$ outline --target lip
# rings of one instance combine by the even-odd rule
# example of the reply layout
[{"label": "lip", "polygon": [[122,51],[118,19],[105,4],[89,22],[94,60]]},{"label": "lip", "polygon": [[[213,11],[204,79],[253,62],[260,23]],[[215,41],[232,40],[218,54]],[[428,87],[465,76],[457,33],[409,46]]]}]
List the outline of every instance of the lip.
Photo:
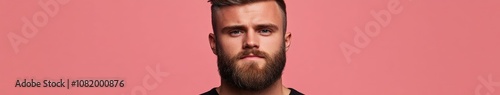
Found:
[{"label": "lip", "polygon": [[258,56],[251,54],[250,55],[246,55],[240,58],[240,59],[244,59],[255,58],[264,58],[262,56]]}]

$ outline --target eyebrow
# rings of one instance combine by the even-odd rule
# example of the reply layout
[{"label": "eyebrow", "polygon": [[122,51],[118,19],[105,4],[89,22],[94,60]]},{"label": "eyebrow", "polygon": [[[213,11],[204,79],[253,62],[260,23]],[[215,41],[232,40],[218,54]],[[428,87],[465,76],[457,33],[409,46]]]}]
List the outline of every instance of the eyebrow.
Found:
[{"label": "eyebrow", "polygon": [[269,28],[276,31],[279,29],[277,25],[269,23],[267,24],[260,24],[253,28],[258,29]]},{"label": "eyebrow", "polygon": [[224,33],[229,30],[238,29],[242,30],[246,30],[247,28],[243,25],[230,25],[232,26],[227,26],[222,28],[221,32]]},{"label": "eyebrow", "polygon": [[[254,29],[258,29],[269,28],[274,30],[278,30],[279,29],[277,25],[271,23],[267,23],[265,24],[259,24],[253,27]],[[224,27],[221,29],[224,34],[226,31],[234,29],[247,30],[247,29],[248,28],[243,25],[230,25],[232,26],[228,26]]]}]

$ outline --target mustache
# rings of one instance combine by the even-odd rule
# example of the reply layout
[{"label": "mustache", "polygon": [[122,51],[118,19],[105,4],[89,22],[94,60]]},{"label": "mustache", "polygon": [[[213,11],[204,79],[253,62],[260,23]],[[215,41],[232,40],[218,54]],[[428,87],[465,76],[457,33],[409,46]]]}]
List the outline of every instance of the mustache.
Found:
[{"label": "mustache", "polygon": [[249,50],[244,50],[239,53],[234,57],[237,58],[242,58],[251,54],[254,56],[256,56],[264,58],[269,58],[269,54],[266,53],[266,52],[255,49],[247,49]]}]

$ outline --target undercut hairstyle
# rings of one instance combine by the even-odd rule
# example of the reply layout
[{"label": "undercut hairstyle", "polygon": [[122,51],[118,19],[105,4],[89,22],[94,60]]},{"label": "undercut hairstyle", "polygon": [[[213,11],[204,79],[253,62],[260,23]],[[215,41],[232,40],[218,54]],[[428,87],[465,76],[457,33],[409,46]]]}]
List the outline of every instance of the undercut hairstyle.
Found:
[{"label": "undercut hairstyle", "polygon": [[211,9],[212,27],[213,31],[216,35],[216,27],[217,27],[216,23],[216,19],[215,15],[217,10],[220,8],[226,7],[227,6],[242,5],[256,2],[263,1],[275,1],[278,5],[282,12],[283,22],[283,34],[287,33],[286,32],[287,22],[286,10],[286,6],[284,0],[209,0],[208,3],[209,1],[212,5],[211,4]]}]

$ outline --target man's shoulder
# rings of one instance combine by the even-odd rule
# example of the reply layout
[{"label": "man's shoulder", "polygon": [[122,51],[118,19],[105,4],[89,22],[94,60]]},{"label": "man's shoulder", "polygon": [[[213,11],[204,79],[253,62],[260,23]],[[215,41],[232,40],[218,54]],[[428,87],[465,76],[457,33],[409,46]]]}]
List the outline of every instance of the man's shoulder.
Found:
[{"label": "man's shoulder", "polygon": [[304,95],[304,94],[292,88],[287,88],[291,90],[289,95]]},{"label": "man's shoulder", "polygon": [[204,93],[200,94],[201,95],[219,95],[216,90],[216,88],[212,88],[212,89]]},{"label": "man's shoulder", "polygon": [[[200,94],[201,95],[219,95],[216,90],[216,88],[212,88],[212,89],[204,93]],[[291,90],[289,95],[304,95],[304,94],[292,88],[287,88]]]}]

